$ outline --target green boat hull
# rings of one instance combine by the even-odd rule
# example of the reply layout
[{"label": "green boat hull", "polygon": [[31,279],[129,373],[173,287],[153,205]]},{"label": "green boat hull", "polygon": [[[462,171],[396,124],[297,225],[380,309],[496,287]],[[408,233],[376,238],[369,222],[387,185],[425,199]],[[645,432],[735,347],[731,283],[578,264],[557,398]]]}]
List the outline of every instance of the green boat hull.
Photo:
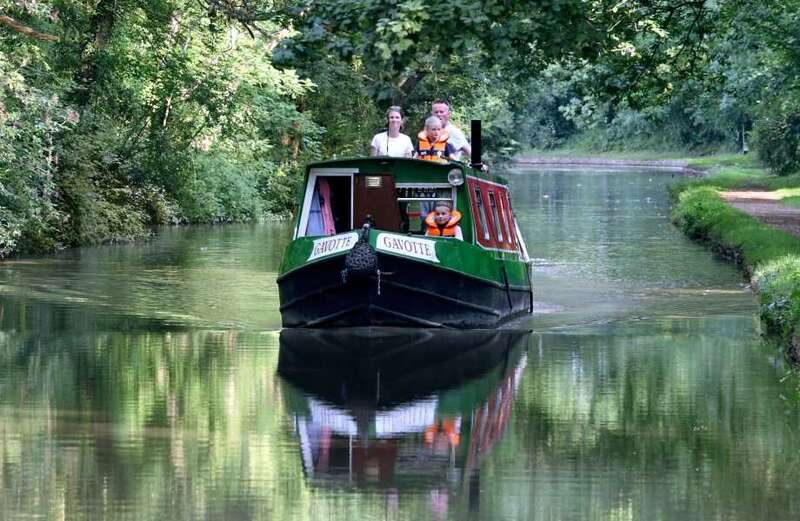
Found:
[{"label": "green boat hull", "polygon": [[[284,263],[278,280],[283,327],[419,326],[470,329],[495,328],[517,317],[532,312],[532,292],[528,264],[496,252],[488,252],[468,243],[451,239],[411,237],[372,229],[367,240],[377,256],[378,269],[364,277],[349,273],[345,260],[349,249],[315,257],[315,248],[319,251],[322,238],[299,238],[290,243],[284,255]],[[324,239],[335,245],[336,237]]]}]

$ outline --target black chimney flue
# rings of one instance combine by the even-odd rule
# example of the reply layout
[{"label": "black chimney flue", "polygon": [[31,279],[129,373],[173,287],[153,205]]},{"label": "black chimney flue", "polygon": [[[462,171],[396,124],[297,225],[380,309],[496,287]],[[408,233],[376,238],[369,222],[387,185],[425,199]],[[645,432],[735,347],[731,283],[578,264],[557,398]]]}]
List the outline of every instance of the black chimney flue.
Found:
[{"label": "black chimney flue", "polygon": [[481,127],[481,120],[471,120],[471,135],[472,139],[471,154],[471,166],[480,169],[482,165],[482,150]]}]

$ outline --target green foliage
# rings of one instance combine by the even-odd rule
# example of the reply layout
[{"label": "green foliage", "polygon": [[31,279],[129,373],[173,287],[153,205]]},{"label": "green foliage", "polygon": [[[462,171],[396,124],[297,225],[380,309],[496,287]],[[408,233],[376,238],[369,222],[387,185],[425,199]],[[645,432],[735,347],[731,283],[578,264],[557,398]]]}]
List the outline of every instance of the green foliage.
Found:
[{"label": "green foliage", "polygon": [[[791,0],[757,4],[748,2],[705,3],[696,18],[682,17],[677,13],[671,31],[641,30],[619,45],[619,52],[604,54],[596,60],[581,62],[567,61],[559,65],[573,71],[573,75],[544,87],[544,92],[563,92],[563,84],[569,84],[570,98],[556,101],[557,109],[573,126],[569,133],[551,141],[541,137],[553,135],[553,117],[542,120],[540,127],[528,132],[531,147],[543,148],[565,144],[600,151],[612,150],[675,149],[696,152],[738,151],[751,145],[772,171],[783,174],[797,170],[798,133],[793,118],[800,96],[797,61],[800,56],[793,41],[780,35],[792,34],[796,27],[797,3]],[[667,49],[668,59],[658,60],[658,47]],[[686,27],[687,23],[701,25],[700,35]],[[542,97],[540,86],[531,98]],[[753,143],[749,143],[748,135],[755,130]]]},{"label": "green foliage", "polygon": [[761,119],[756,125],[755,140],[759,157],[768,168],[776,174],[784,176],[797,171],[800,166],[800,113],[793,113],[783,117],[778,115]]},{"label": "green foliage", "polygon": [[472,119],[480,119],[482,123],[483,161],[497,165],[508,160],[520,150],[522,143],[516,130],[518,109],[514,104],[516,87],[505,80],[500,70],[472,70],[466,67],[465,59],[455,58],[451,67],[446,68],[443,74],[431,75],[424,78],[413,93],[407,98],[409,119],[407,132],[415,142],[417,133],[424,125],[424,119],[430,115],[432,101],[441,98],[450,102],[452,123],[468,133]]},{"label": "green foliage", "polygon": [[[278,71],[264,58],[274,45],[274,26],[262,20],[267,11],[243,9],[219,14],[207,4],[180,0],[156,0],[144,3],[99,1],[91,4],[67,1],[54,4],[2,2],[1,6],[22,25],[57,37],[59,41],[45,43],[0,25],[0,258],[18,251],[45,251],[61,246],[124,240],[147,235],[149,225],[186,220],[191,222],[260,219],[265,211],[285,214],[293,205],[276,178],[295,183],[300,166],[317,153],[322,128],[297,107],[314,86],[291,71]],[[248,18],[246,25],[260,21],[252,37],[242,31],[238,17]]]},{"label": "green foliage", "polygon": [[786,338],[797,332],[800,325],[800,255],[786,255],[764,264],[755,271],[753,279],[759,297],[760,314],[769,331]]},{"label": "green foliage", "polygon": [[727,205],[719,199],[714,189],[708,186],[685,191],[679,198],[678,203],[673,212],[673,222],[685,232],[692,239],[704,239],[708,238],[719,214],[728,213]]},{"label": "green foliage", "polygon": [[798,51],[789,39],[776,37],[794,30],[796,2],[785,0],[758,5],[736,3],[549,0],[535,3],[366,0],[215,2],[181,0],[20,2],[0,0],[2,11],[30,29],[27,34],[0,25],[0,258],[23,248],[37,250],[142,236],[152,223],[243,220],[291,212],[303,165],[312,159],[365,154],[371,136],[384,127],[383,111],[390,102],[401,102],[409,115],[405,133],[415,135],[435,98],[450,100],[455,124],[468,129],[470,119],[482,118],[486,159],[496,165],[524,148],[550,149],[567,145],[599,150],[677,150],[696,152],[739,149],[745,133],[756,127],[754,147],[772,170],[784,174],[796,168],[798,135],[792,118],[798,103]]},{"label": "green foliage", "polygon": [[800,208],[800,196],[790,196],[792,197],[787,197],[780,200],[780,202],[782,205],[794,208]]},{"label": "green foliage", "polygon": [[81,184],[76,179],[74,183],[64,183],[62,188],[68,207],[73,210],[72,214],[74,218],[70,224],[69,233],[66,237],[72,245],[105,243],[129,241],[147,235],[148,216],[140,207],[130,202],[139,196],[131,187],[98,190]]},{"label": "green foliage", "polygon": [[310,117],[318,130],[313,144],[308,144],[309,153],[321,158],[357,156],[366,154],[373,135],[385,127],[384,115],[368,95],[369,85],[363,76],[345,64],[327,58],[310,65],[306,72],[312,77],[315,87],[298,99],[298,103]]},{"label": "green foliage", "polygon": [[577,132],[577,124],[569,115],[566,110],[579,95],[577,91],[581,72],[586,72],[580,68],[574,71],[558,64],[553,64],[545,69],[542,74],[528,82],[523,101],[517,115],[517,128],[525,146],[545,150],[562,146],[568,138]]},{"label": "green foliage", "polygon": [[74,110],[64,104],[61,98],[65,85],[57,82],[48,89],[41,88],[19,71],[24,68],[40,71],[47,66],[38,48],[18,36],[0,33],[0,259],[21,248],[36,252],[51,249],[58,245],[57,239],[66,216],[57,208],[58,196],[54,179],[58,169],[58,160],[61,150],[59,137],[72,128],[78,116]]},{"label": "green foliage", "polygon": [[[666,50],[659,42],[673,29],[685,37],[698,32],[709,11],[702,5],[690,3],[677,6],[667,1],[624,3],[603,0],[589,3],[578,0],[550,0],[533,3],[519,3],[496,0],[477,3],[464,0],[456,1],[333,0],[313,1],[298,1],[292,26],[298,31],[276,49],[276,57],[283,62],[301,66],[315,63],[314,58],[335,56],[357,67],[370,78],[370,95],[379,100],[403,101],[414,89],[421,77],[439,74],[450,66],[456,56],[468,60],[471,67],[482,69],[501,68],[510,76],[526,76],[540,68],[550,59],[567,56],[595,59],[606,54],[617,55],[619,63],[628,63],[637,52],[657,62]],[[651,42],[638,48],[638,43]]]},{"label": "green foliage", "polygon": [[244,220],[256,218],[262,214],[262,209],[258,195],[258,171],[249,167],[249,165],[236,165],[223,156],[208,154],[200,154],[195,157],[188,176],[190,181],[184,184],[177,195],[185,219],[190,222],[217,222],[233,220]]},{"label": "green foliage", "polygon": [[267,215],[282,217],[287,215],[287,209],[293,209],[297,201],[297,195],[300,190],[304,173],[303,169],[298,166],[293,168],[287,166],[277,168],[261,181],[259,188],[267,205],[266,211]]},{"label": "green foliage", "polygon": [[[560,111],[574,126],[573,135],[569,141],[578,146],[603,151],[613,150],[624,151],[649,150],[681,150],[690,153],[716,151],[722,149],[733,150],[735,146],[736,127],[726,125],[725,121],[713,115],[713,111],[706,107],[697,107],[695,94],[684,84],[683,91],[672,96],[668,101],[637,109],[632,108],[628,102],[622,101],[615,104],[608,100],[586,92],[571,99],[568,105],[560,107]],[[593,80],[590,76],[586,81]]]}]

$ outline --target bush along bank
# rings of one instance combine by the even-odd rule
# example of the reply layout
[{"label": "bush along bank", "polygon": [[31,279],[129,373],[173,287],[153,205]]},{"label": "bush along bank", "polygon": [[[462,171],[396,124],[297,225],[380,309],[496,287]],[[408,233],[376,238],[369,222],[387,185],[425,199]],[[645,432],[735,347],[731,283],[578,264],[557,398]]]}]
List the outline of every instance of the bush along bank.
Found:
[{"label": "bush along bank", "polygon": [[672,213],[673,222],[691,238],[708,244],[715,252],[731,260],[747,273],[758,298],[760,315],[767,335],[776,335],[786,350],[787,357],[796,365],[800,364],[800,238],[762,223],[753,217],[732,207],[722,200],[711,179],[679,184],[670,190],[675,203]]}]

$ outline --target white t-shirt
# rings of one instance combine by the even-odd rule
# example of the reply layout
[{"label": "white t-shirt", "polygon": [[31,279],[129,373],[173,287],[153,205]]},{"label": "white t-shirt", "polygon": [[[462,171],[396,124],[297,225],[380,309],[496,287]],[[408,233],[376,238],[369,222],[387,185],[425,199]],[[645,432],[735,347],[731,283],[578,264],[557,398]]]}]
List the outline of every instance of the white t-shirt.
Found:
[{"label": "white t-shirt", "polygon": [[414,150],[410,137],[402,133],[396,138],[389,137],[387,132],[382,132],[374,136],[370,145],[377,151],[377,156],[404,157],[410,157]]},{"label": "white t-shirt", "polygon": [[457,127],[453,126],[449,121],[444,129],[449,135],[448,142],[456,149],[456,153],[452,157],[457,160],[461,160],[462,148],[466,145],[468,145],[468,141],[464,132]]}]

